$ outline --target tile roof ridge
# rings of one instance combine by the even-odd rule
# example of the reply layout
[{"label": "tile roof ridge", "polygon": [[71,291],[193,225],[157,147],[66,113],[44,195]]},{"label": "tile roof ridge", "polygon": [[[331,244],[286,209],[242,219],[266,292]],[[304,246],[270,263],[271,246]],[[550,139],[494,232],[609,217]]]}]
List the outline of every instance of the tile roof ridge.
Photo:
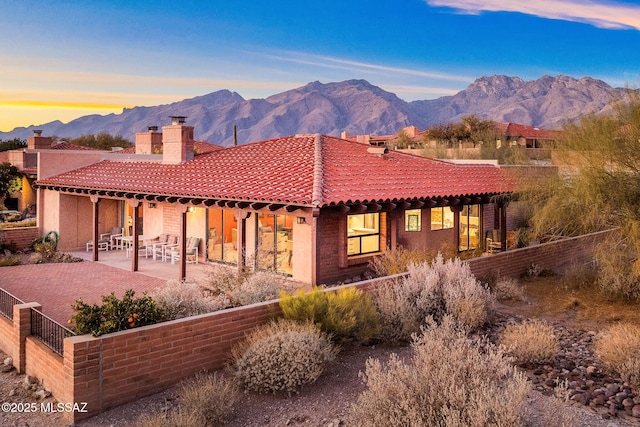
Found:
[{"label": "tile roof ridge", "polygon": [[323,173],[324,173],[322,165],[322,149],[321,145],[322,141],[322,137],[319,133],[314,136],[314,152],[313,173],[312,196],[312,203],[313,207],[319,207],[322,203],[322,195]]}]

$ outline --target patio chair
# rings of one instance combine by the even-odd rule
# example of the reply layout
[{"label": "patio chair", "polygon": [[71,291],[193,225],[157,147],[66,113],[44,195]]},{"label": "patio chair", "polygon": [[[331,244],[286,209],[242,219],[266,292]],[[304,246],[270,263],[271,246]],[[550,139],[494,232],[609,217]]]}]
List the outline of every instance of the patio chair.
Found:
[{"label": "patio chair", "polygon": [[[193,263],[198,264],[198,250],[200,238],[196,237],[189,237],[187,241],[186,250],[185,254],[187,263]],[[176,246],[176,247],[167,249],[167,257],[170,257],[172,265],[176,261],[180,259],[180,248]]]},{"label": "patio chair", "polygon": [[[115,249],[117,246],[115,242],[116,237],[122,236],[123,228],[114,227],[109,233],[101,233],[98,242],[98,250],[104,250]],[[93,248],[93,240],[91,240],[86,243],[86,252]]]},{"label": "patio chair", "polygon": [[[153,256],[157,248],[161,246],[166,244],[169,236],[170,235],[162,233],[157,239],[148,241],[145,250],[145,254],[146,256],[151,255]],[[155,259],[155,255],[153,258]]]},{"label": "patio chair", "polygon": [[502,246],[499,235],[499,230],[494,230],[487,231],[486,236],[486,249],[488,253],[500,252],[502,250]]},{"label": "patio chair", "polygon": [[178,240],[178,236],[172,235],[167,235],[165,243],[159,243],[153,244],[153,250],[152,248],[153,257],[155,261],[159,257],[162,261],[166,261],[166,254],[167,248],[173,247],[177,246]]}]

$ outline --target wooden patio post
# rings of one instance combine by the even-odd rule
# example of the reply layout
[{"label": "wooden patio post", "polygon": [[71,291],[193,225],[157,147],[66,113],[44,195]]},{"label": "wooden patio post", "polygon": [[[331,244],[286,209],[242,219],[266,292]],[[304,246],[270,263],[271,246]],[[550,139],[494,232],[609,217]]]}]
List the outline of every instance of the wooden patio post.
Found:
[{"label": "wooden patio post", "polygon": [[187,217],[188,207],[184,205],[181,206],[180,227],[180,259],[179,276],[179,280],[181,281],[186,279],[186,255],[187,225]]},{"label": "wooden patio post", "polygon": [[92,251],[92,261],[97,262],[99,258],[98,252],[99,246],[99,206],[100,198],[95,195],[91,195],[90,198],[92,205],[93,216],[92,223],[93,228],[92,233],[93,244]]},{"label": "wooden patio post", "polygon": [[139,235],[138,224],[139,210],[140,200],[129,200],[129,203],[132,207],[132,258],[132,271],[138,271],[138,258],[139,250],[138,233]]},{"label": "wooden patio post", "polygon": [[[237,264],[238,274],[241,274],[246,264],[246,220],[249,216],[250,212],[242,209],[234,209],[234,216],[238,222],[237,231]],[[256,219],[257,217],[257,211],[256,213]]]}]

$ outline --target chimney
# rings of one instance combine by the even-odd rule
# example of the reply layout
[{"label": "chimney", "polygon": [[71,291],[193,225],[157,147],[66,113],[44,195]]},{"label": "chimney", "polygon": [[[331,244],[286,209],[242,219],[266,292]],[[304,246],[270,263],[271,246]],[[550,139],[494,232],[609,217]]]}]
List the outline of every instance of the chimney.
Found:
[{"label": "chimney", "polygon": [[50,149],[52,142],[52,137],[42,137],[42,130],[36,129],[38,130],[33,130],[33,136],[28,138],[27,147],[29,149]]},{"label": "chimney", "polygon": [[341,134],[341,139],[348,139],[349,137],[349,132],[347,131],[342,131]]},{"label": "chimney", "polygon": [[171,116],[171,125],[162,127],[163,164],[177,164],[186,162],[192,160],[194,156],[194,142],[193,137],[194,131],[194,127],[185,125],[186,120],[186,116]]},{"label": "chimney", "polygon": [[162,142],[163,135],[161,132],[157,132],[158,128],[157,126],[148,126],[148,132],[140,132],[136,133],[135,138],[135,154],[159,154],[162,150],[163,146]]}]

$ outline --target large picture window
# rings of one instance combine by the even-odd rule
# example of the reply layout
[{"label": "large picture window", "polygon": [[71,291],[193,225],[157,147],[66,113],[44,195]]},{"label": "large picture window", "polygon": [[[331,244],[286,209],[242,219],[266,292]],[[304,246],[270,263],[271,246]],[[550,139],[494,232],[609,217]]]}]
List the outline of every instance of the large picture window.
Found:
[{"label": "large picture window", "polygon": [[436,207],[431,209],[431,230],[435,230],[450,229],[454,227],[454,214],[449,207]]},{"label": "large picture window", "polygon": [[237,264],[237,221],[232,210],[224,209],[208,209],[207,255],[209,261],[219,261],[232,264]]},{"label": "large picture window", "polygon": [[348,255],[351,256],[378,252],[380,249],[380,217],[379,213],[369,213],[367,214],[347,215],[347,221]]},{"label": "large picture window", "polygon": [[293,227],[294,217],[285,215],[277,215],[261,213],[258,216],[257,239],[258,244],[257,249],[257,268],[265,270],[269,270],[292,275],[293,259]]}]

